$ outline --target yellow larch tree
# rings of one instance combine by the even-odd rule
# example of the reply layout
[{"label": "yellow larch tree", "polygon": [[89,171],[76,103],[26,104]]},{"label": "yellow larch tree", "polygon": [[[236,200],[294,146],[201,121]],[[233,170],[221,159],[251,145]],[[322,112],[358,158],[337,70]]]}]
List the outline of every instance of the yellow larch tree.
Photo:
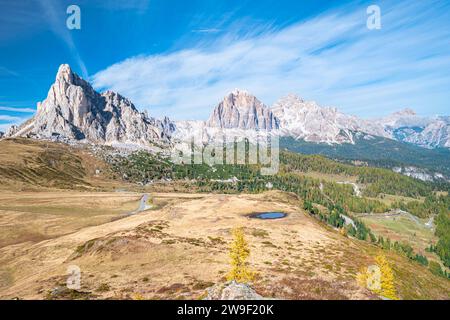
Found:
[{"label": "yellow larch tree", "polygon": [[388,261],[384,255],[380,253],[375,259],[377,264],[380,269],[381,275],[381,289],[379,294],[383,296],[392,300],[398,300],[397,294],[394,283],[395,279],[393,271]]},{"label": "yellow larch tree", "polygon": [[246,283],[252,281],[254,278],[254,272],[249,269],[247,260],[250,254],[250,250],[247,241],[245,240],[244,233],[242,228],[237,228],[232,231],[233,236],[233,240],[230,247],[231,269],[227,276],[228,282],[233,280],[240,283]]},{"label": "yellow larch tree", "polygon": [[397,293],[395,287],[395,279],[393,271],[384,255],[380,253],[375,259],[377,266],[363,267],[357,275],[357,280],[358,284],[362,286],[367,288],[376,294],[387,298],[393,300],[398,300]]}]

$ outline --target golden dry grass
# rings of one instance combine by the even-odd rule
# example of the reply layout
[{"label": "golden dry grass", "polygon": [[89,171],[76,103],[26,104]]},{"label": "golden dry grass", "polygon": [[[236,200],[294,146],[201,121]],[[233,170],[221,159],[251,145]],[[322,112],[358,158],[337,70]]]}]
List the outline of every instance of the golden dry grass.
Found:
[{"label": "golden dry grass", "polygon": [[[129,299],[137,296],[149,299],[195,299],[203,295],[206,287],[223,281],[229,266],[228,247],[231,240],[230,229],[243,226],[251,249],[250,266],[259,274],[253,285],[263,296],[287,299],[364,299],[375,298],[368,291],[357,286],[355,277],[360,267],[373,264],[373,257],[379,253],[379,249],[365,242],[349,239],[305,214],[298,206],[298,200],[294,195],[278,192],[269,192],[257,195],[244,195],[153,193],[152,198],[157,207],[139,214],[101,225],[83,228],[73,233],[36,243],[28,242],[0,248],[0,297],[5,299],[15,297],[45,299],[52,288],[64,284],[68,265],[78,265],[82,271],[82,292],[68,298],[86,297],[100,299],[110,298]],[[389,252],[388,256],[396,272],[399,293],[402,298],[424,298],[445,299],[449,298],[450,286],[447,280],[432,275],[429,271],[405,258]],[[246,216],[256,211],[282,211],[289,214],[286,218],[272,221],[251,219]]]},{"label": "golden dry grass", "polygon": [[[0,140],[0,190],[11,191],[37,191],[61,189],[70,190],[101,191],[111,191],[118,188],[135,189],[135,186],[125,184],[124,182],[113,179],[113,175],[107,164],[92,154],[90,150],[81,146],[76,148],[62,143],[51,142],[20,138]],[[97,169],[101,174],[96,174]]]},{"label": "golden dry grass", "polygon": [[102,192],[92,193],[86,192],[62,191],[32,192],[13,192],[3,191],[0,195],[0,247],[23,242],[37,242],[70,233],[86,227],[106,223],[123,214],[137,209],[141,194],[133,193],[111,193]]}]

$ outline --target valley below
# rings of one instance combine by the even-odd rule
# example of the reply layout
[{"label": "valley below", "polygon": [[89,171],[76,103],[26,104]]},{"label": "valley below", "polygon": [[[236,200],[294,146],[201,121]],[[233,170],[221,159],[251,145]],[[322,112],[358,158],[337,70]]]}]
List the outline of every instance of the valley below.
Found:
[{"label": "valley below", "polygon": [[[155,207],[131,216],[121,217],[120,213],[138,205],[140,195],[135,193],[70,192],[19,193],[15,204],[7,195],[1,195],[1,204],[9,200],[8,211],[2,208],[0,222],[3,237],[8,239],[8,231],[21,230],[22,237],[14,241],[3,238],[0,250],[0,299],[199,299],[205,296],[207,288],[224,281],[229,268],[228,246],[232,239],[231,230],[236,227],[243,227],[250,246],[250,266],[257,274],[253,287],[262,297],[284,299],[377,299],[370,291],[357,285],[355,278],[360,268],[371,264],[380,249],[370,244],[344,236],[328,226],[311,217],[298,206],[298,198],[293,194],[274,191],[258,194],[242,194],[238,195],[169,193],[151,192],[149,200]],[[449,282],[432,274],[425,268],[411,263],[407,258],[392,254],[387,254],[393,263],[397,277],[399,294],[405,299],[416,298],[448,299],[450,292]],[[64,290],[68,276],[67,268],[74,265],[81,269],[81,289],[76,291]],[[247,215],[256,211],[279,211],[287,213],[287,218],[273,220],[249,219]],[[51,205],[41,207],[35,203],[33,216],[27,216],[24,202],[32,198],[43,203],[51,200]],[[73,206],[64,209],[67,214],[59,215],[58,206],[69,203]],[[45,224],[41,237],[49,238],[44,240],[32,234]],[[111,214],[106,215],[93,207],[101,207]],[[22,211],[22,219],[10,217]],[[82,217],[81,222],[73,223],[74,216]],[[57,221],[59,227],[52,231],[51,225]],[[24,224],[30,227],[28,234]],[[111,210],[114,203],[117,207]]]}]

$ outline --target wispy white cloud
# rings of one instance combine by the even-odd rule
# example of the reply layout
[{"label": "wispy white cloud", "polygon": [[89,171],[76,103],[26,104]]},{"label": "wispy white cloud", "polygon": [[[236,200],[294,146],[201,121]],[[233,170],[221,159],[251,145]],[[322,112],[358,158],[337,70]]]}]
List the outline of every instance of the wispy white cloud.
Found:
[{"label": "wispy white cloud", "polygon": [[271,104],[282,95],[292,92],[327,105],[335,105],[344,111],[366,116],[376,116],[406,107],[411,107],[424,114],[448,112],[450,77],[450,36],[448,4],[443,1],[435,1],[431,3],[413,3],[404,1],[395,5],[386,2],[381,4],[382,16],[382,29],[375,31],[366,29],[366,6],[357,6],[334,11],[281,29],[267,28],[254,28],[264,32],[241,35],[223,35],[212,42],[196,44],[187,49],[158,55],[133,57],[113,65],[99,72],[92,77],[95,87],[117,91],[132,99],[138,107],[148,109],[151,114],[158,116],[167,115],[176,119],[205,119],[216,103],[227,93],[237,87],[250,91],[267,104]]},{"label": "wispy white cloud", "polygon": [[21,117],[6,115],[0,115],[0,132],[5,132],[13,125],[19,125],[25,121],[27,119]]},{"label": "wispy white cloud", "polygon": [[5,75],[17,77],[21,76],[20,75],[20,74],[14,71],[2,66],[0,66],[0,76]]},{"label": "wispy white cloud", "polygon": [[0,106],[0,111],[6,111],[22,113],[32,113],[36,112],[36,110],[31,108],[26,108],[14,107]]},{"label": "wispy white cloud", "polygon": [[204,29],[196,29],[192,30],[192,32],[199,33],[217,33],[221,31],[221,29],[215,28],[206,28]]},{"label": "wispy white cloud", "polygon": [[[6,114],[0,114],[0,130],[1,132],[5,132],[13,125],[18,125],[22,123],[26,120],[26,117],[12,115]],[[21,113],[33,113],[36,111],[30,108],[19,108],[0,106],[0,111],[12,112]]]},{"label": "wispy white cloud", "polygon": [[8,121],[12,122],[13,121],[17,121],[21,120],[21,118],[13,116],[5,115],[0,115],[0,121]]},{"label": "wispy white cloud", "polygon": [[0,122],[0,132],[4,132],[3,133],[7,131],[11,126],[11,124],[7,123],[9,124],[1,124]]}]

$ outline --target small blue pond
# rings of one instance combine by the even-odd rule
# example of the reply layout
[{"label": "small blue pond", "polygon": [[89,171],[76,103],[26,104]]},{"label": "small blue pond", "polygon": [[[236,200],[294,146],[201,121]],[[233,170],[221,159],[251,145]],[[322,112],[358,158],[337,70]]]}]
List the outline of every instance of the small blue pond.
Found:
[{"label": "small blue pond", "polygon": [[252,214],[249,216],[250,218],[263,219],[279,219],[283,218],[287,216],[287,214],[282,212],[261,212],[263,213],[258,213]]}]

